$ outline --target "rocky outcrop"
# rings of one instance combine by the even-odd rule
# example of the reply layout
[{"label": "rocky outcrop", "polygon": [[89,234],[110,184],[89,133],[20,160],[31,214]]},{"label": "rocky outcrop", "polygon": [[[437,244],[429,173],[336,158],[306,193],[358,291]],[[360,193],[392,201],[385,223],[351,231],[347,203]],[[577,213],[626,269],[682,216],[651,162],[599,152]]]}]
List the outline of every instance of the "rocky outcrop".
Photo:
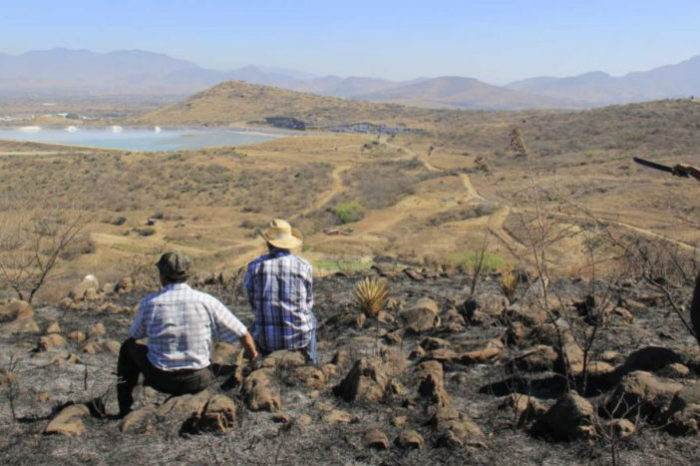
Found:
[{"label": "rocky outcrop", "polygon": [[247,408],[252,411],[275,411],[281,409],[282,404],[279,387],[273,380],[273,369],[269,368],[265,368],[254,371],[243,380],[242,391]]},{"label": "rocky outcrop", "polygon": [[535,435],[548,437],[558,441],[568,441],[583,438],[589,438],[595,435],[594,421],[595,413],[595,409],[589,401],[574,392],[568,392],[557,400],[555,404],[543,415],[534,424],[532,430]]},{"label": "rocky outcrop", "polygon": [[443,365],[438,361],[434,360],[429,360],[418,364],[415,374],[418,381],[418,394],[422,397],[428,399],[430,403],[436,404],[441,407],[446,407],[451,403],[451,399],[444,387]]},{"label": "rocky outcrop", "polygon": [[0,330],[4,333],[39,333],[40,329],[34,319],[34,312],[30,304],[24,301],[18,301],[16,300],[4,305],[0,305]]},{"label": "rocky outcrop", "polygon": [[620,417],[633,418],[640,416],[652,422],[661,422],[676,394],[684,388],[682,384],[658,378],[654,374],[643,371],[634,371],[623,377],[606,403],[605,409],[612,417]]},{"label": "rocky outcrop", "polygon": [[81,419],[89,416],[90,412],[87,406],[82,404],[70,405],[62,409],[49,423],[46,427],[44,432],[47,434],[57,434],[67,436],[79,436],[85,433],[85,427]]},{"label": "rocky outcrop", "polygon": [[357,361],[343,380],[334,389],[334,394],[342,398],[346,401],[366,400],[372,402],[378,402],[384,398],[389,382],[389,377],[381,359],[376,357],[364,357]]},{"label": "rocky outcrop", "polygon": [[421,298],[412,308],[402,311],[399,315],[399,320],[408,332],[418,334],[429,331],[440,325],[441,321],[439,314],[439,308],[436,302],[428,298]]}]

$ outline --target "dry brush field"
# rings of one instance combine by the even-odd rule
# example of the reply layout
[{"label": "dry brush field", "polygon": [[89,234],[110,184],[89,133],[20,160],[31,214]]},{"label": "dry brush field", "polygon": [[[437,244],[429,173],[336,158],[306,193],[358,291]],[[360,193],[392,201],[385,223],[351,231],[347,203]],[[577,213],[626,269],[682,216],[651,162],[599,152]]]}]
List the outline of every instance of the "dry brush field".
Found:
[{"label": "dry brush field", "polygon": [[[7,254],[17,227],[41,220],[61,229],[78,218],[80,227],[35,298],[32,312],[7,303],[2,313],[2,389],[6,400],[0,456],[12,463],[117,463],[122,451],[144,462],[231,462],[298,464],[307,461],[368,464],[483,463],[693,463],[697,457],[698,348],[680,317],[686,318],[691,286],[698,269],[698,183],[635,166],[630,157],[641,156],[663,163],[700,162],[700,105],[689,101],[667,101],[579,112],[461,112],[349,103],[337,110],[330,98],[317,113],[312,102],[287,101],[292,116],[348,125],[364,121],[416,129],[410,132],[361,134],[313,131],[256,145],[163,153],[76,149],[27,143],[0,142],[2,254]],[[178,248],[194,258],[198,284],[226,301],[249,325],[251,317],[240,289],[240,268],[264,248],[255,231],[273,217],[287,217],[306,234],[302,254],[315,264],[322,366],[315,368],[273,358],[261,365],[243,362],[236,348],[221,346],[218,361],[227,368],[207,395],[220,394],[221,410],[207,414],[202,399],[171,401],[149,391],[142,393],[143,416],[128,426],[79,407],[93,396],[107,394],[107,411],[113,413],[114,347],[124,335],[135,304],[153,285],[153,262],[161,250]],[[176,123],[244,124],[272,115],[244,105],[241,115],[225,113],[230,106],[206,108],[211,92],[172,107],[183,114]],[[354,284],[366,275],[381,275],[389,284],[390,298],[378,320],[362,318],[352,294]],[[48,422],[69,402],[79,404],[63,419],[86,430],[80,437],[44,436]],[[87,273],[97,274],[102,286],[69,300],[61,299]],[[139,118],[150,124],[168,124],[171,107]],[[253,99],[259,90],[224,87],[230,99]],[[272,388],[272,393],[255,393],[255,380]],[[6,300],[17,294],[7,286],[2,292]]]}]

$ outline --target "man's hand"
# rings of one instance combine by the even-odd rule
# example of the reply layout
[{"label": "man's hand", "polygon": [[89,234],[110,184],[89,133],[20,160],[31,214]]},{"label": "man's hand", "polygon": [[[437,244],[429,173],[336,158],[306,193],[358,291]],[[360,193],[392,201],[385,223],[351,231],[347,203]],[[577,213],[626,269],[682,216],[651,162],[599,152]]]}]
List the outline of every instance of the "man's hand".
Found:
[{"label": "man's hand", "polygon": [[242,344],[244,348],[245,353],[245,357],[250,358],[248,359],[254,360],[258,357],[258,353],[255,346],[255,343],[250,333],[248,331],[242,338]]}]

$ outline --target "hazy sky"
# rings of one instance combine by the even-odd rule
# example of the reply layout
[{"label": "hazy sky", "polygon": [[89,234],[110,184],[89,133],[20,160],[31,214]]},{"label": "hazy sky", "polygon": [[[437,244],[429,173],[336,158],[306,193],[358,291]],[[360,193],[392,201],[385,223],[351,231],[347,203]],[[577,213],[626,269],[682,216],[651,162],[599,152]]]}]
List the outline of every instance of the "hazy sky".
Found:
[{"label": "hazy sky", "polygon": [[468,76],[499,84],[536,75],[563,76],[598,70],[617,75],[681,61],[700,53],[700,1],[596,0],[579,1],[491,0],[476,1],[408,0],[399,1],[333,0],[317,1],[301,0],[281,1],[193,0],[146,1],[119,0],[62,1],[0,0],[0,52],[16,54],[31,50],[59,47],[84,48],[101,52],[124,49],[139,49],[161,52],[211,68],[228,69],[253,64],[290,68],[322,75],[327,74],[373,76],[400,79],[446,75]]}]

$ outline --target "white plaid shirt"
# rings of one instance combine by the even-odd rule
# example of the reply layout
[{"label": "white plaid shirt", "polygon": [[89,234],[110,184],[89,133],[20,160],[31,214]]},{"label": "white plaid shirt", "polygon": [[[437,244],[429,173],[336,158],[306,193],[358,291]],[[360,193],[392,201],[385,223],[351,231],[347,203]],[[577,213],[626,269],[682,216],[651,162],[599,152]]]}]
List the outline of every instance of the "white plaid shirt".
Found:
[{"label": "white plaid shirt", "polygon": [[312,266],[306,261],[286,251],[274,251],[255,260],[248,265],[245,281],[245,286],[255,319],[252,334],[258,345],[265,351],[274,351],[280,349],[298,349],[308,347],[311,338],[311,334],[315,329],[315,319],[312,312],[313,302],[312,277]]},{"label": "white plaid shirt", "polygon": [[233,342],[247,333],[247,329],[224,304],[212,296],[195,290],[184,283],[168,285],[158,292],[150,295],[141,301],[139,309],[129,330],[130,336],[136,339],[148,337],[148,360],[157,368],[168,371],[184,369],[201,369],[210,365],[211,336],[216,335],[222,340]]}]

